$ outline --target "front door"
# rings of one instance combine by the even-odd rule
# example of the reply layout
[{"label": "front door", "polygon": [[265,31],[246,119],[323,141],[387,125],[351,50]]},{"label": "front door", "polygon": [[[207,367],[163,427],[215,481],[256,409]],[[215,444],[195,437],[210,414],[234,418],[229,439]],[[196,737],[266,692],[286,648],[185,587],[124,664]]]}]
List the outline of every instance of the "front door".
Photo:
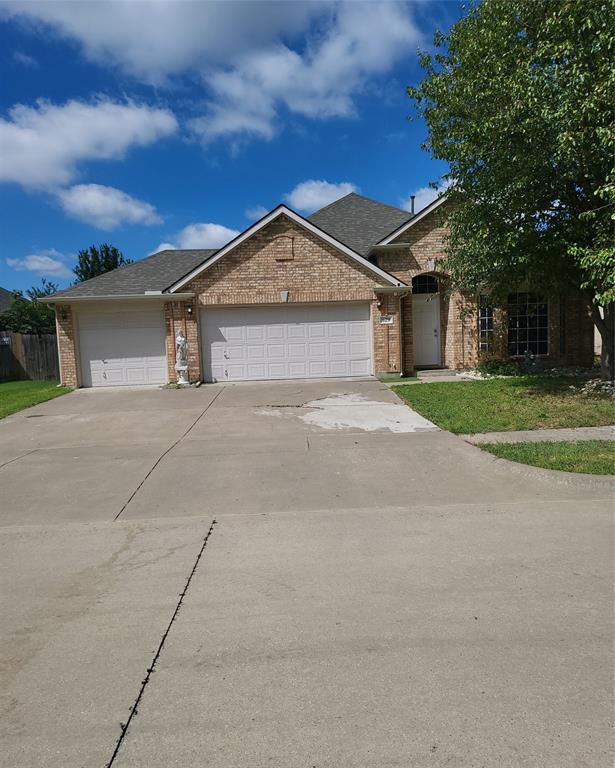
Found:
[{"label": "front door", "polygon": [[414,366],[439,366],[441,362],[440,339],[440,299],[438,294],[417,294],[412,297]]}]

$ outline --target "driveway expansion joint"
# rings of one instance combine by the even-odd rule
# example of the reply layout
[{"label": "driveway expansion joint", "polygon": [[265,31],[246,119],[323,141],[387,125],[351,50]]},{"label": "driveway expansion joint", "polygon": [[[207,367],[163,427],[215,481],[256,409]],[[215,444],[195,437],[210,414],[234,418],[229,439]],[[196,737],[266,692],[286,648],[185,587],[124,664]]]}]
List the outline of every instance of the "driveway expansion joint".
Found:
[{"label": "driveway expansion joint", "polygon": [[170,620],[163,634],[154,656],[151,666],[147,667],[145,676],[142,682],[135,700],[130,710],[129,717],[125,723],[120,722],[121,731],[110,759],[105,768],[112,768],[115,762],[133,719],[137,716],[139,706],[146,688],[151,678],[173,625],[176,620],[183,602],[204,552],[205,548],[218,520],[213,519],[203,541],[190,572],[183,590],[180,595]]},{"label": "driveway expansion joint", "polygon": [[183,434],[164,451],[155,462],[145,476],[114,518],[114,522],[117,521],[135,497],[144,484],[160,463],[190,432],[207,412],[222,393],[224,390],[220,389],[209,403],[194,421],[190,425]]}]

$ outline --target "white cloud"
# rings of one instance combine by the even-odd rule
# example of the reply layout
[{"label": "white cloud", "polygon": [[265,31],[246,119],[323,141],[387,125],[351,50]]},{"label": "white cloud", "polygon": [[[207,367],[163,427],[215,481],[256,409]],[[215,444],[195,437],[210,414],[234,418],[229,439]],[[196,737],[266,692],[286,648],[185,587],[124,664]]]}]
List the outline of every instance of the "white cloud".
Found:
[{"label": "white cloud", "polygon": [[[435,189],[428,186],[425,186],[418,189],[413,193],[415,197],[415,212],[418,213],[442,194],[450,186],[451,182],[446,180]],[[411,196],[409,196],[401,202],[401,206],[404,210],[411,211],[412,202],[411,200]]]},{"label": "white cloud", "polygon": [[0,2],[0,15],[16,19],[31,29],[48,35],[50,31],[79,42],[86,57],[104,65],[114,65],[135,77],[154,85],[166,85],[169,79],[187,72],[200,74],[208,99],[206,111],[190,122],[190,129],[205,143],[221,137],[252,136],[270,140],[279,129],[280,113],[285,110],[310,118],[347,117],[355,116],[355,96],[373,79],[388,72],[397,61],[413,54],[424,40],[413,17],[413,4],[391,0],[376,2],[156,2],[32,2]]},{"label": "white cloud", "polygon": [[32,272],[38,275],[49,278],[69,279],[74,276],[72,270],[67,266],[66,261],[69,257],[54,249],[46,249],[26,256],[22,258],[7,258],[6,262],[8,266],[18,271],[25,271]]},{"label": "white cloud", "polygon": [[30,69],[38,69],[39,65],[38,61],[33,57],[18,50],[14,52],[12,57],[14,62],[23,66]]},{"label": "white cloud", "polygon": [[154,252],[170,249],[198,249],[219,248],[237,236],[239,232],[221,225],[213,223],[194,223],[185,227],[173,238],[174,242],[161,242]]},{"label": "white cloud", "polygon": [[114,229],[125,224],[138,224],[153,225],[162,223],[162,218],[151,204],[138,199],[116,188],[95,184],[81,184],[56,192],[65,212],[72,217],[90,224],[98,228],[107,230]]},{"label": "white cloud", "polygon": [[173,133],[178,127],[172,112],[130,102],[120,103],[102,99],[92,103],[71,101],[59,106],[40,100],[34,108],[18,104],[9,109],[9,120],[0,118],[0,182],[15,182],[27,187],[43,188],[69,183],[76,174],[78,163],[89,160],[120,159],[132,146],[145,146]]},{"label": "white cloud", "polygon": [[216,63],[229,62],[241,51],[264,47],[279,35],[293,36],[304,30],[312,18],[320,16],[327,7],[327,3],[297,2],[146,2],[83,2],[34,0],[26,3],[14,0],[0,3],[0,17],[14,18],[35,30],[41,30],[46,36],[52,30],[62,37],[77,40],[87,58],[106,65],[112,63],[128,73],[150,83],[163,84],[169,76]]},{"label": "white cloud", "polygon": [[256,221],[260,219],[268,213],[268,209],[260,205],[255,206],[247,209],[245,211],[246,218]]},{"label": "white cloud", "polygon": [[322,180],[307,180],[297,185],[290,193],[285,196],[291,207],[304,212],[312,212],[331,203],[340,198],[352,192],[357,192],[357,187],[350,182],[332,183]]},{"label": "white cloud", "polygon": [[214,96],[205,115],[191,122],[190,127],[205,142],[227,135],[244,133],[267,139],[275,136],[279,108],[284,107],[294,113],[312,118],[349,117],[356,115],[353,96],[363,88],[369,78],[385,73],[400,58],[408,54],[421,38],[405,4],[388,2],[372,3],[349,3],[336,4],[335,11],[325,26],[327,33],[308,35],[300,53],[276,39],[269,47],[243,51],[226,67],[205,73],[205,79]]}]

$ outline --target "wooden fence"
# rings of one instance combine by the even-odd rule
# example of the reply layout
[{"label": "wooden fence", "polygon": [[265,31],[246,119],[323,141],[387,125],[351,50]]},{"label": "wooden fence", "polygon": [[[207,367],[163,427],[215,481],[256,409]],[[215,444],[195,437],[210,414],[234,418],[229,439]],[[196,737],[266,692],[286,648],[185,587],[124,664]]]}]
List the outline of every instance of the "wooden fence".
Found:
[{"label": "wooden fence", "polygon": [[56,335],[30,335],[15,333],[8,331],[0,331],[0,381],[20,380],[24,379],[37,380],[55,380],[60,378]]}]

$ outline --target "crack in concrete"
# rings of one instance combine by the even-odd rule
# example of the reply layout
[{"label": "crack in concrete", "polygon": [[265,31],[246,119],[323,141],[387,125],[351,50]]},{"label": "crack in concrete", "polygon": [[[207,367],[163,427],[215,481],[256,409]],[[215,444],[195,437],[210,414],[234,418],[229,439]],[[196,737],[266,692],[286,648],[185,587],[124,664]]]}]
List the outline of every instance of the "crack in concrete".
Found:
[{"label": "crack in concrete", "polygon": [[163,459],[183,440],[196,425],[214,403],[224,390],[220,389],[216,394],[211,401],[182,435],[165,450],[158,458],[122,507],[113,520],[117,521],[150,476]]},{"label": "crack in concrete", "polygon": [[175,609],[159,643],[152,662],[146,671],[146,675],[142,682],[126,723],[120,723],[121,732],[118,738],[113,753],[105,768],[111,768],[115,762],[133,719],[138,715],[138,708],[146,688],[149,683],[172,627],[177,617],[192,580],[217,521],[213,519],[203,541],[183,590],[180,594]]},{"label": "crack in concrete", "polygon": [[27,452],[7,461],[1,464],[0,465],[0,469],[29,455],[40,449],[36,448],[28,451]]}]

